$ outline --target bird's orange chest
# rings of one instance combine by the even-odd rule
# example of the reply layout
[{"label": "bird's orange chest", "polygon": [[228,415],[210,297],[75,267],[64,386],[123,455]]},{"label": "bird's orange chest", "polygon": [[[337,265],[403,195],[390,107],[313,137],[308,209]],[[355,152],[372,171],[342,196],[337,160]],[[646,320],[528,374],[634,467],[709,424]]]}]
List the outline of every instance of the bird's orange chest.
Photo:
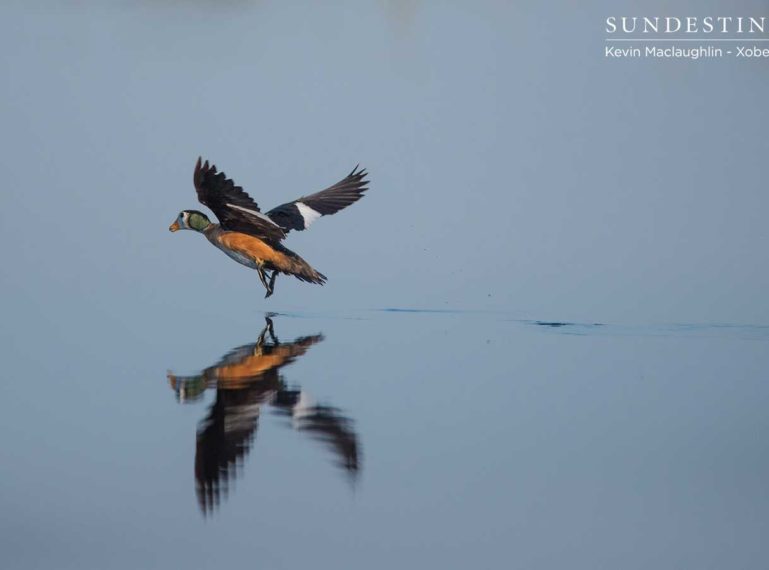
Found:
[{"label": "bird's orange chest", "polygon": [[255,354],[236,364],[220,367],[216,369],[217,378],[222,379],[228,379],[251,378],[259,376],[269,370],[282,366],[287,359],[281,355],[259,354]]},{"label": "bird's orange chest", "polygon": [[231,257],[237,261],[247,266],[262,265],[265,263],[271,263],[274,265],[280,265],[284,255],[260,239],[250,235],[237,232],[221,231],[210,240]]}]

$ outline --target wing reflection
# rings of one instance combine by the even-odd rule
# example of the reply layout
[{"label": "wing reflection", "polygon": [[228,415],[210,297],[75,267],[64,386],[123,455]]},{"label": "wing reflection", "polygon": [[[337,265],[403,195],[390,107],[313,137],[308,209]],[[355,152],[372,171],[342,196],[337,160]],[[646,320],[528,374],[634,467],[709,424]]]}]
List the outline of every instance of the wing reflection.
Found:
[{"label": "wing reflection", "polygon": [[211,513],[228,493],[230,483],[242,472],[245,458],[252,447],[262,406],[271,405],[278,414],[289,419],[292,427],[323,443],[333,454],[337,464],[354,480],[359,470],[359,443],[351,420],[344,416],[338,408],[316,404],[306,392],[300,389],[288,389],[278,371],[306,353],[311,346],[324,340],[321,334],[297,338],[293,342],[281,343],[275,336],[272,320],[266,316],[266,324],[256,342],[233,349],[216,364],[193,376],[179,376],[169,373],[167,377],[180,403],[200,401],[206,389],[216,389],[216,398],[207,415],[198,425],[195,460],[196,493],[200,507],[204,515]]}]

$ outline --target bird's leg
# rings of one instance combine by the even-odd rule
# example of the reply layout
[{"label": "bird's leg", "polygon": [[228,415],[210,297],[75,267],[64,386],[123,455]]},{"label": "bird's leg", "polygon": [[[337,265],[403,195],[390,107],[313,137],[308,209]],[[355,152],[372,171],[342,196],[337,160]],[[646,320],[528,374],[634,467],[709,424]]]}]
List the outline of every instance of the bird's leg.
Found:
[{"label": "bird's leg", "polygon": [[270,289],[267,282],[264,270],[262,266],[257,266],[257,271],[261,282],[265,288],[268,292],[268,297],[270,293]]},{"label": "bird's leg", "polygon": [[269,332],[270,337],[273,343],[277,345],[279,342],[275,335],[273,325],[272,319],[266,315],[265,319],[267,324],[266,325],[265,330]]},{"label": "bird's leg", "polygon": [[265,325],[258,338],[253,352],[254,355],[260,355],[266,338],[266,336],[271,327],[271,322],[268,318],[268,322]]},{"label": "bird's leg", "polygon": [[275,282],[278,272],[277,270],[273,270],[273,271],[270,277],[268,289],[266,296],[267,297],[271,296],[273,294]]}]

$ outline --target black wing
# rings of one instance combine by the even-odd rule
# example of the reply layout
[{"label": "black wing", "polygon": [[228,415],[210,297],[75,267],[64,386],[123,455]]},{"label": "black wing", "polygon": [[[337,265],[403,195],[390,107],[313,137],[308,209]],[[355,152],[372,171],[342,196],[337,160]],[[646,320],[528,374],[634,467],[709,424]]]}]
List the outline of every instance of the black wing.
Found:
[{"label": "black wing", "polygon": [[200,507],[204,515],[211,513],[226,495],[231,481],[235,479],[242,467],[246,457],[251,448],[258,425],[260,394],[248,389],[242,390],[218,390],[216,400],[211,407],[208,415],[199,425],[196,441],[195,466],[196,493]]},{"label": "black wing", "polygon": [[367,189],[369,181],[365,179],[367,175],[366,169],[361,169],[357,166],[347,177],[326,189],[279,206],[269,211],[266,215],[283,229],[286,233],[292,229],[299,231],[307,229],[312,222],[321,216],[333,214],[359,200]]},{"label": "black wing", "polygon": [[352,420],[343,415],[339,409],[330,406],[302,404],[303,392],[299,390],[280,389],[272,400],[272,404],[282,415],[291,415],[294,428],[299,431],[308,433],[311,437],[327,445],[334,453],[336,457],[336,463],[354,478],[359,472],[359,444]]},{"label": "black wing", "polygon": [[217,217],[223,229],[245,233],[267,240],[278,242],[285,237],[285,232],[272,220],[260,212],[258,205],[241,187],[235,185],[233,181],[227,178],[223,172],[218,172],[215,165],[209,166],[208,161],[203,162],[199,157],[196,166],[193,178],[199,201],[211,209]]},{"label": "black wing", "polygon": [[328,406],[314,406],[303,416],[298,419],[298,430],[307,432],[314,438],[322,442],[332,449],[337,458],[337,464],[353,476],[357,475],[359,467],[359,448],[357,436],[350,419],[342,415],[338,409]]}]

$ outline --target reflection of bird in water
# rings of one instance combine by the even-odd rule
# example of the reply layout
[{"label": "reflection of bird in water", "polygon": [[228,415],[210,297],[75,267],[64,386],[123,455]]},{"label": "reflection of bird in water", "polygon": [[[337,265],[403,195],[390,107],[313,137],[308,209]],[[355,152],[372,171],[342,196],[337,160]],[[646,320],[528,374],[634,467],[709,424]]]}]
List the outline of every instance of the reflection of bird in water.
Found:
[{"label": "reflection of bird in water", "polygon": [[227,495],[229,482],[234,479],[252,445],[262,404],[271,404],[281,415],[291,418],[291,424],[296,430],[305,432],[326,444],[334,453],[340,466],[354,478],[359,470],[359,445],[351,421],[336,408],[314,404],[305,391],[287,389],[279,373],[281,368],[293,362],[315,344],[323,340],[323,335],[301,337],[290,343],[280,343],[274,333],[272,320],[267,316],[265,326],[256,343],[233,349],[216,364],[193,376],[179,376],[169,373],[168,379],[180,402],[198,401],[207,388],[216,389],[216,399],[210,408],[208,416],[200,422],[198,429],[195,462],[196,491],[201,509],[205,515],[220,503],[221,495]]}]

